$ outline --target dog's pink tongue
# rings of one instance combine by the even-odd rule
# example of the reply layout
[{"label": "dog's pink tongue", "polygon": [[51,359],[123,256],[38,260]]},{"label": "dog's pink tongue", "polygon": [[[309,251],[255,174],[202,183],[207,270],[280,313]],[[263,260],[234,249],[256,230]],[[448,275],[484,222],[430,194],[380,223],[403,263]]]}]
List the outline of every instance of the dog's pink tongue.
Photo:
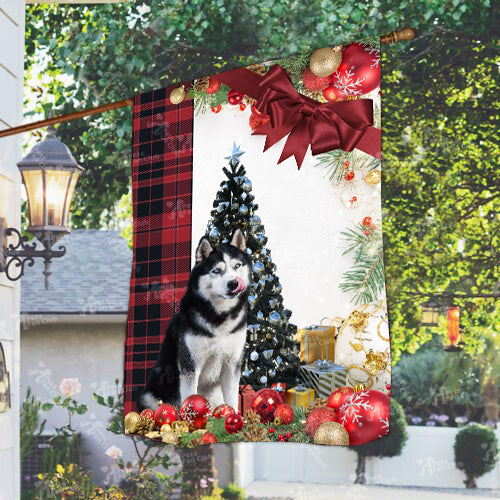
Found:
[{"label": "dog's pink tongue", "polygon": [[234,291],[233,293],[236,294],[244,290],[245,290],[245,285],[244,281],[240,278],[239,277],[235,277],[236,282],[237,280],[238,286]]}]

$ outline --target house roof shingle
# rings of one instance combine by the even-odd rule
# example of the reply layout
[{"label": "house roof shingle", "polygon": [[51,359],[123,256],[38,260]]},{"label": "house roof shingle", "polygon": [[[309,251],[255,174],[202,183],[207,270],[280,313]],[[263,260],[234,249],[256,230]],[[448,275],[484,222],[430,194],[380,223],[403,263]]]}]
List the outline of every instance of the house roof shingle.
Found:
[{"label": "house roof shingle", "polygon": [[128,306],[132,253],[124,239],[115,231],[85,230],[74,230],[54,245],[54,249],[63,244],[67,250],[65,257],[52,259],[52,274],[49,281],[49,290],[45,290],[42,259],[36,259],[33,268],[27,268],[21,280],[21,313],[106,314],[127,313]]}]

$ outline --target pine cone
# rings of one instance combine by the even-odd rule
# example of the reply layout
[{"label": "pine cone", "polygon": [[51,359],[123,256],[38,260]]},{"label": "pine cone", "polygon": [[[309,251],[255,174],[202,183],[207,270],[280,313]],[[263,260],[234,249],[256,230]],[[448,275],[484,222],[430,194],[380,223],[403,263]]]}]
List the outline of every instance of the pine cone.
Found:
[{"label": "pine cone", "polygon": [[244,416],[244,423],[247,424],[260,424],[261,422],[260,416],[253,410],[250,409],[245,411]]},{"label": "pine cone", "polygon": [[263,75],[267,73],[267,69],[265,66],[258,64],[251,64],[253,65],[247,66],[247,69],[261,75]]},{"label": "pine cone", "polygon": [[198,92],[202,92],[206,90],[208,88],[209,84],[209,77],[204,77],[197,79],[194,84],[194,89]]},{"label": "pine cone", "polygon": [[155,425],[155,421],[152,419],[145,417],[140,417],[137,424],[136,429],[136,434],[143,435],[145,435],[149,432],[153,430]]},{"label": "pine cone", "polygon": [[306,416],[307,416],[315,409],[319,407],[325,407],[327,403],[327,399],[319,397],[321,398],[316,398],[313,402],[309,404],[306,410]]},{"label": "pine cone", "polygon": [[246,426],[244,431],[242,435],[245,440],[248,441],[258,442],[259,441],[269,441],[267,428],[263,427],[253,424]]}]

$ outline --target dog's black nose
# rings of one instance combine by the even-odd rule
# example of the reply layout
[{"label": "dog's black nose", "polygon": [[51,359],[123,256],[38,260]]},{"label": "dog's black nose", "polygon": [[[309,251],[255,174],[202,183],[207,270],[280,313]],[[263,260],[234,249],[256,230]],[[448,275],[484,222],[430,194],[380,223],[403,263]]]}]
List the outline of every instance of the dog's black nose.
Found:
[{"label": "dog's black nose", "polygon": [[228,291],[232,292],[236,290],[238,287],[238,282],[235,280],[230,280],[232,281],[228,281],[227,285]]}]

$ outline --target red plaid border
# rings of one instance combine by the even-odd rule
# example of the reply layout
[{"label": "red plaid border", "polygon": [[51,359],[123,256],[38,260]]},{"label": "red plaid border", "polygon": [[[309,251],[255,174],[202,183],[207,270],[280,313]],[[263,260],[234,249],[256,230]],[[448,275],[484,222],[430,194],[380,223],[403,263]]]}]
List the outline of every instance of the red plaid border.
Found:
[{"label": "red plaid border", "polygon": [[185,100],[179,105],[171,104],[168,97],[173,87],[151,91],[135,97],[133,109],[133,143],[132,172],[133,206],[133,229],[134,241],[127,328],[125,344],[124,385],[125,392],[124,413],[135,410],[135,402],[145,383],[149,370],[154,366],[167,325],[185,292],[190,271],[193,133],[193,100]]}]

